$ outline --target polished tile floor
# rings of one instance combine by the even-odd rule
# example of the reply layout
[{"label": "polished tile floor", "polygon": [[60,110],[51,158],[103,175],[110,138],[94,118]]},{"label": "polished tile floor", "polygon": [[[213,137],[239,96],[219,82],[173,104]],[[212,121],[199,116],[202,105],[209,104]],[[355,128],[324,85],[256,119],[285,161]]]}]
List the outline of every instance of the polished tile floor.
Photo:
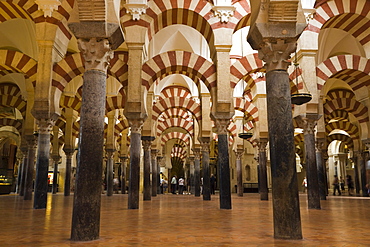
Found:
[{"label": "polished tile floor", "polygon": [[47,209],[32,210],[32,201],[25,201],[17,195],[0,195],[0,246],[35,246],[39,247],[48,246],[71,246],[75,247],[82,246],[100,247],[104,246],[161,246],[165,247],[184,246],[310,246],[344,246],[349,247],[370,246],[370,198],[339,196],[329,196],[326,201],[321,201],[322,210],[307,210],[307,194],[300,194],[303,240],[279,240],[273,238],[272,201],[259,201],[259,194],[244,194],[244,198],[232,195],[232,210],[220,210],[218,195],[213,196],[211,201],[203,201],[201,197],[196,198],[192,195],[178,195],[166,194],[153,197],[151,201],[140,201],[140,210],[127,210],[127,195],[115,194],[111,197],[102,194],[101,227],[99,240],[88,242],[73,242],[69,240],[71,228],[71,216],[73,196],[65,197],[61,194],[49,194]]}]

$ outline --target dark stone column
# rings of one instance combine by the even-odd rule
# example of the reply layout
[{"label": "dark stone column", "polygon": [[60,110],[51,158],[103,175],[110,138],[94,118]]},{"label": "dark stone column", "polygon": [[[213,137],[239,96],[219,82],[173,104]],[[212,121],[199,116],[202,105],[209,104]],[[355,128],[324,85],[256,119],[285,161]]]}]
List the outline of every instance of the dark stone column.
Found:
[{"label": "dark stone column", "polygon": [[258,143],[258,147],[259,155],[258,159],[259,165],[259,187],[260,199],[263,200],[268,200],[268,191],[267,172],[267,161],[266,148],[268,140],[264,138],[261,138]]},{"label": "dark stone column", "polygon": [[156,197],[159,190],[159,175],[157,161],[157,156],[158,150],[154,149],[152,149],[151,152],[151,156],[152,174],[152,196],[155,197]]},{"label": "dark stone column", "polygon": [[362,161],[362,157],[360,152],[359,151],[355,151],[356,161],[354,163],[354,173],[355,187],[356,195],[359,196],[360,194],[360,186],[359,171],[358,167],[361,166]]},{"label": "dark stone column", "polygon": [[362,154],[362,161],[360,165],[361,183],[362,196],[365,197],[369,197],[368,190],[366,187],[367,182],[366,175],[366,162],[368,159],[369,153],[364,151]]},{"label": "dark stone column", "polygon": [[121,194],[126,194],[126,177],[127,173],[126,175],[127,164],[126,163],[128,158],[127,156],[123,156],[121,157],[120,158],[122,163],[121,164]]},{"label": "dark stone column", "polygon": [[37,120],[38,130],[38,146],[36,168],[36,174],[34,196],[34,209],[42,209],[46,208],[47,201],[48,183],[48,175],[50,152],[50,134],[55,121],[50,119],[43,119]]},{"label": "dark stone column", "polygon": [[128,203],[128,209],[139,209],[139,194],[140,172],[140,165],[141,135],[141,131],[143,123],[143,120],[133,119],[129,119],[129,122],[131,129],[130,156],[130,175],[129,180]]},{"label": "dark stone column", "polygon": [[202,140],[201,144],[202,150],[201,149],[202,155],[202,162],[203,180],[203,200],[211,200],[210,180],[210,176],[209,161],[210,161],[209,156],[209,150],[210,146],[209,138],[201,138],[204,139],[208,139],[208,140]]},{"label": "dark stone column", "polygon": [[53,155],[54,166],[53,175],[52,194],[56,194],[58,190],[58,165],[61,157],[58,155]]},{"label": "dark stone column", "polygon": [[268,116],[268,124],[270,147],[270,152],[273,192],[274,234],[275,238],[290,239],[301,239],[302,237],[300,213],[298,191],[296,169],[294,143],[294,130],[292,120],[292,113],[291,106],[289,76],[287,72],[282,70],[273,70],[266,73],[267,110]]},{"label": "dark stone column", "polygon": [[306,169],[307,177],[307,183],[308,209],[321,209],[319,188],[318,177],[315,148],[315,142],[314,129],[316,125],[318,118],[316,114],[312,116],[307,114],[305,118],[302,118],[303,122],[305,150]]},{"label": "dark stone column", "polygon": [[65,173],[64,190],[64,196],[68,196],[70,195],[71,187],[71,177],[72,157],[75,150],[73,149],[69,149],[65,148],[63,151],[65,152],[66,156],[66,168]]},{"label": "dark stone column", "polygon": [[219,180],[220,202],[220,209],[232,209],[231,198],[230,175],[229,156],[229,152],[227,128],[230,120],[228,119],[216,119],[216,124],[218,136],[218,167],[219,169],[218,174]]},{"label": "dark stone column", "polygon": [[200,149],[196,148],[192,151],[194,151],[194,164],[195,168],[194,173],[194,187],[195,192],[194,193],[195,197],[200,197]]},{"label": "dark stone column", "polygon": [[102,180],[103,150],[104,134],[104,120],[105,112],[107,67],[113,54],[107,39],[102,39],[92,38],[88,40],[79,39],[79,48],[84,56],[85,64],[85,69],[83,87],[81,112],[80,117],[80,128],[78,161],[76,181],[73,206],[72,221],[71,240],[76,241],[91,241],[99,238],[100,226],[100,214],[101,202]]},{"label": "dark stone column", "polygon": [[143,177],[144,187],[143,196],[143,200],[146,201],[151,200],[151,195],[152,191],[150,178],[151,162],[151,155],[150,157],[151,149],[151,144],[154,139],[154,137],[148,136],[142,136],[141,139],[144,152],[144,162]]},{"label": "dark stone column", "polygon": [[194,177],[195,168],[194,161],[194,156],[190,156],[189,158],[190,166],[189,164],[190,168],[190,180],[189,178],[190,184],[190,194],[195,194]]},{"label": "dark stone column", "polygon": [[[160,171],[161,163],[163,159],[163,156],[157,156],[156,160],[157,168],[157,175],[158,173],[157,179],[158,187],[157,194],[160,194],[161,193],[161,189],[159,185],[160,183]],[[164,190],[163,188],[163,192],[164,194]]]},{"label": "dark stone column", "polygon": [[31,136],[25,136],[28,146],[27,162],[25,180],[24,196],[24,200],[31,200],[32,198],[32,192],[34,187],[33,182],[34,171],[35,157],[37,145],[37,139],[35,136],[31,135]]},{"label": "dark stone column", "polygon": [[19,186],[18,190],[19,196],[24,196],[25,185],[25,181],[27,168],[27,154],[28,150],[27,146],[21,146],[21,150],[23,155],[23,159],[20,171],[19,172],[19,177],[18,175],[19,182]]},{"label": "dark stone column", "polygon": [[243,197],[244,189],[243,184],[242,167],[242,159],[244,152],[244,150],[242,149],[236,149],[238,150],[234,150],[236,157],[236,163],[237,181],[237,194],[239,197]]},{"label": "dark stone column", "polygon": [[113,194],[113,178],[114,180],[113,173],[113,159],[114,151],[116,150],[108,149],[110,150],[106,150],[107,158],[106,165],[107,163],[107,196],[112,196]]},{"label": "dark stone column", "polygon": [[326,177],[325,173],[324,160],[322,152],[323,152],[323,148],[325,139],[317,139],[316,142],[316,158],[317,168],[318,182],[320,199],[322,200],[326,200],[326,188],[325,177]]}]

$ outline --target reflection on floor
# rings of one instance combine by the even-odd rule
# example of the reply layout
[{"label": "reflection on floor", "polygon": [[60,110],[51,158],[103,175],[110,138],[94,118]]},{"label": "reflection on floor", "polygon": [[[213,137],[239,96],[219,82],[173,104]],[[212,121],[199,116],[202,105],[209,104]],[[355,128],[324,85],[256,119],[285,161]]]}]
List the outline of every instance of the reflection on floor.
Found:
[{"label": "reflection on floor", "polygon": [[140,210],[127,210],[127,195],[114,194],[111,198],[102,194],[101,228],[99,240],[88,242],[70,242],[71,217],[73,196],[65,197],[61,194],[48,194],[48,206],[46,210],[32,210],[32,201],[25,201],[17,195],[10,195],[0,196],[0,215],[1,223],[0,246],[56,246],[60,247],[71,246],[164,246],[257,246],[370,246],[370,198],[338,196],[329,196],[326,201],[321,201],[322,210],[307,210],[307,194],[300,194],[303,240],[278,240],[273,238],[273,225],[271,193],[269,201],[259,201],[259,194],[244,194],[244,197],[239,197],[235,194],[232,195],[232,210],[219,210],[219,195],[212,196],[212,201],[203,201],[201,197],[195,197],[191,195],[176,195],[168,194],[152,197],[152,201],[140,201]]}]

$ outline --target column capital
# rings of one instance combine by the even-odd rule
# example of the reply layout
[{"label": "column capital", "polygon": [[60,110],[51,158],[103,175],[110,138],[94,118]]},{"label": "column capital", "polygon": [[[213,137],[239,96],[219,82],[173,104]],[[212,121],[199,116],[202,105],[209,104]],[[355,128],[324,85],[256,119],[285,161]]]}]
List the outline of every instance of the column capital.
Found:
[{"label": "column capital", "polygon": [[231,17],[233,17],[235,9],[235,7],[231,5],[229,6],[215,6],[211,9],[215,12],[214,13],[215,16],[220,18],[220,22],[223,23],[227,23]]},{"label": "column capital", "polygon": [[109,149],[104,150],[106,151],[106,154],[107,158],[113,158],[114,152],[117,150],[113,149],[107,148]]},{"label": "column capital", "polygon": [[290,56],[296,49],[297,44],[295,40],[293,42],[282,39],[278,39],[276,42],[266,41],[260,45],[261,49],[258,50],[259,57],[265,62],[266,62],[265,67],[267,72],[275,70],[287,70],[289,65],[291,65]]},{"label": "column capital", "polygon": [[38,133],[41,134],[50,134],[54,125],[55,125],[55,120],[51,119],[36,119],[36,123],[38,127]]},{"label": "column capital", "polygon": [[317,152],[322,152],[323,148],[324,150],[325,144],[325,139],[323,138],[316,138],[315,147]]},{"label": "column capital", "polygon": [[268,139],[266,138],[260,138],[258,142],[257,141],[258,151],[261,152],[266,152],[267,142],[268,144]]},{"label": "column capital", "polygon": [[201,147],[201,151],[209,152],[210,150],[210,144],[209,140],[207,141],[201,141],[200,143]]},{"label": "column capital", "polygon": [[200,158],[200,148],[195,148],[193,149],[194,157],[195,159],[199,160]]},{"label": "column capital", "polygon": [[151,146],[152,142],[153,141],[145,139],[143,140],[142,138],[142,144],[144,151],[150,151]]},{"label": "column capital", "polygon": [[107,69],[109,64],[110,59],[112,59],[114,54],[109,41],[107,38],[103,39],[95,38],[88,39],[78,39],[78,46],[84,58],[85,62],[85,71],[92,70],[98,70],[107,73]]},{"label": "column capital", "polygon": [[217,133],[220,135],[225,134],[229,133],[228,132],[227,128],[230,123],[230,119],[215,119],[215,124],[217,129]]},{"label": "column capital", "polygon": [[156,159],[159,152],[159,150],[157,149],[151,149],[151,158],[152,160]]},{"label": "column capital", "polygon": [[26,134],[25,139],[27,143],[28,148],[35,149],[36,149],[37,145],[37,136],[33,135],[27,135]]},{"label": "column capital", "polygon": [[236,155],[236,160],[241,160],[244,153],[244,149],[238,149],[234,150],[234,151]]},{"label": "column capital", "polygon": [[142,129],[144,121],[143,119],[128,119],[129,125],[131,129],[131,133],[137,133],[141,134]]}]

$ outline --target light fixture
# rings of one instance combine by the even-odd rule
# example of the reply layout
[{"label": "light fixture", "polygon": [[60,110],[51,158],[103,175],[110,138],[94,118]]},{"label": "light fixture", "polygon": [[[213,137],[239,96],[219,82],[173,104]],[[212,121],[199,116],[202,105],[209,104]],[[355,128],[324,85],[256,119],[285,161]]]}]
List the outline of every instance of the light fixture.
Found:
[{"label": "light fixture", "polygon": [[244,132],[244,112],[243,115],[243,119],[242,123],[243,121],[242,126],[242,132],[238,134],[238,137],[242,139],[250,139],[253,135],[253,133],[249,132]]},{"label": "light fixture", "polygon": [[303,89],[305,89],[306,87],[307,93],[300,93],[298,87],[298,70],[299,64],[297,61],[297,55],[295,52],[295,62],[294,62],[296,78],[295,77],[296,83],[297,93],[291,95],[291,100],[292,104],[299,105],[301,105],[309,102],[312,98],[312,96],[309,91],[308,91],[303,77],[302,74],[300,75],[302,79]]}]

